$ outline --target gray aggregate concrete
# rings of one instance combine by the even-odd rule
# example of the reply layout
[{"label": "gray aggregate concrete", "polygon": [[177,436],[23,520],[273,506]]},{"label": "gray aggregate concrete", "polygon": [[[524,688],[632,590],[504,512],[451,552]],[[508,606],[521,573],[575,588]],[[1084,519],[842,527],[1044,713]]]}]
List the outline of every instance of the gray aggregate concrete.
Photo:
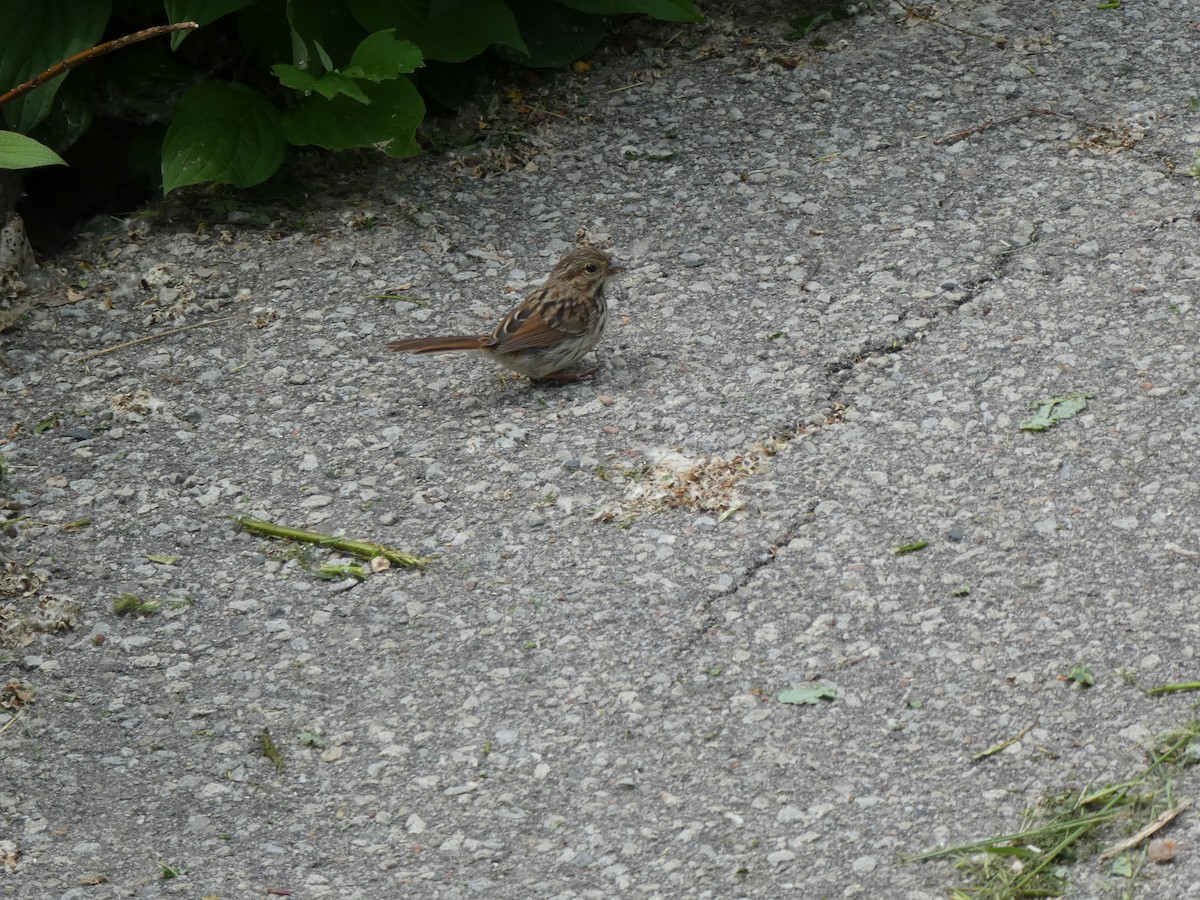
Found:
[{"label": "gray aggregate concrete", "polygon": [[[74,630],[40,634],[0,655],[0,671],[37,691],[17,724],[0,735],[1,897],[257,897],[274,888],[298,897],[938,897],[960,882],[951,862],[904,863],[903,854],[1015,830],[1040,796],[1133,776],[1154,737],[1191,719],[1188,694],[1148,699],[1138,688],[1195,679],[1200,565],[1198,249],[1196,27],[1185,4],[936,3],[934,23],[885,5],[820,30],[825,47],[783,39],[793,7],[766,5],[695,28],[649,28],[634,51],[601,50],[591,72],[551,82],[542,101],[559,104],[510,152],[469,147],[405,162],[349,155],[311,176],[308,206],[267,226],[245,211],[197,212],[170,200],[157,215],[108,225],[32,288],[45,301],[5,347],[17,369],[4,383],[10,492],[30,518],[3,550],[47,578],[38,595],[74,608]],[[389,338],[481,330],[540,280],[581,226],[610,236],[625,265],[594,381],[549,388],[501,377],[477,358],[403,358],[384,352]],[[360,582],[318,580],[304,562],[330,560],[238,531],[228,518],[242,513],[439,556],[423,574],[393,568]],[[1135,897],[1185,897],[1200,890],[1196,819],[1187,813],[1168,829],[1180,856],[1138,875]],[[1041,434],[1018,428],[1038,400],[1077,391],[1090,397],[1086,412]],[[1074,896],[1107,896],[1128,886],[1094,860],[1071,869]],[[837,699],[813,707],[778,703],[779,692],[816,681],[836,686]],[[77,363],[79,356],[173,326],[228,319]],[[156,616],[118,617],[111,603],[123,591],[165,602]],[[260,748],[267,727],[287,764],[279,772]],[[1080,662],[1097,675],[1086,691],[1064,678]],[[974,755],[1030,729],[1003,752],[975,762]],[[1176,795],[1195,796],[1196,778],[1183,771]],[[428,301],[379,301],[388,290]]]}]

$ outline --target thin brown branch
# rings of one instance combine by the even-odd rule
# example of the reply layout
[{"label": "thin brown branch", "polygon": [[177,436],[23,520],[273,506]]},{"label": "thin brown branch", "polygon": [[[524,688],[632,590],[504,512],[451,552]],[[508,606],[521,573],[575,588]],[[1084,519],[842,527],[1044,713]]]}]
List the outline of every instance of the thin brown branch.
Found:
[{"label": "thin brown branch", "polygon": [[156,26],[103,43],[80,52],[52,66],[40,74],[0,96],[0,108],[27,93],[84,63],[134,43],[177,31],[191,30],[199,27],[197,22],[183,22]]},{"label": "thin brown branch", "polygon": [[943,145],[956,143],[970,136],[992,128],[1016,123],[1023,119],[1038,115],[1052,116],[1063,118],[1063,115],[1053,110],[1037,107],[1031,107],[1025,111],[1003,119],[997,120],[989,119],[979,124],[933,140],[933,145]]},{"label": "thin brown branch", "polygon": [[1002,34],[986,34],[969,30],[965,28],[951,24],[945,21],[938,15],[928,15],[924,13],[914,5],[907,5],[900,3],[906,14],[906,22],[912,20],[922,21],[935,25],[941,26],[968,36],[991,42],[1002,47],[1007,43],[1007,37]]},{"label": "thin brown branch", "polygon": [[1123,840],[1104,851],[1099,855],[1098,859],[1104,861],[1139,845],[1143,840],[1157,832],[1190,806],[1191,798],[1184,798],[1176,807],[1167,810],[1154,821],[1129,838]]},{"label": "thin brown branch", "polygon": [[241,317],[234,315],[224,317],[172,328],[88,353],[76,358],[73,362],[80,363],[133,346],[194,329],[227,322]]}]

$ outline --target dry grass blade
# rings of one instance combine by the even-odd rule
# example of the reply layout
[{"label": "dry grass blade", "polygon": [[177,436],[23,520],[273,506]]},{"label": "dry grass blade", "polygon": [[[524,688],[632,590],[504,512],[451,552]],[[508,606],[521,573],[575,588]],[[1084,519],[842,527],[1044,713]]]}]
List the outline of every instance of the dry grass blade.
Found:
[{"label": "dry grass blade", "polygon": [[1018,742],[1028,734],[1036,725],[1031,724],[1016,735],[1001,742],[971,757],[972,761],[977,761],[995,754]]},{"label": "dry grass blade", "polygon": [[23,710],[17,710],[15,713],[11,714],[8,721],[2,726],[0,726],[0,737],[22,717]]}]

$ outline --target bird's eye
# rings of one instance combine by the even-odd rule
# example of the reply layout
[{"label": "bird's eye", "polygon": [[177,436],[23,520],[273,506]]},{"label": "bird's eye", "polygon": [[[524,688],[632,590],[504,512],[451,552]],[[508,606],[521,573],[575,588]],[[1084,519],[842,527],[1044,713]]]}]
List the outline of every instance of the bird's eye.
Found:
[{"label": "bird's eye", "polygon": [[598,270],[598,266],[594,263],[590,263],[585,266],[585,271],[590,274],[595,274]]}]

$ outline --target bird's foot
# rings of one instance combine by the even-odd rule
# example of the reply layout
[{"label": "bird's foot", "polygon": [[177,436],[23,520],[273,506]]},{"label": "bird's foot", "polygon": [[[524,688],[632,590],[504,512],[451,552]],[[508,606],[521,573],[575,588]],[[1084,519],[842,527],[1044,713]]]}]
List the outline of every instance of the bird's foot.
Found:
[{"label": "bird's foot", "polygon": [[589,369],[577,372],[567,372],[563,371],[551,373],[534,380],[540,382],[548,382],[561,383],[577,381],[594,376],[598,370],[598,366]]}]

